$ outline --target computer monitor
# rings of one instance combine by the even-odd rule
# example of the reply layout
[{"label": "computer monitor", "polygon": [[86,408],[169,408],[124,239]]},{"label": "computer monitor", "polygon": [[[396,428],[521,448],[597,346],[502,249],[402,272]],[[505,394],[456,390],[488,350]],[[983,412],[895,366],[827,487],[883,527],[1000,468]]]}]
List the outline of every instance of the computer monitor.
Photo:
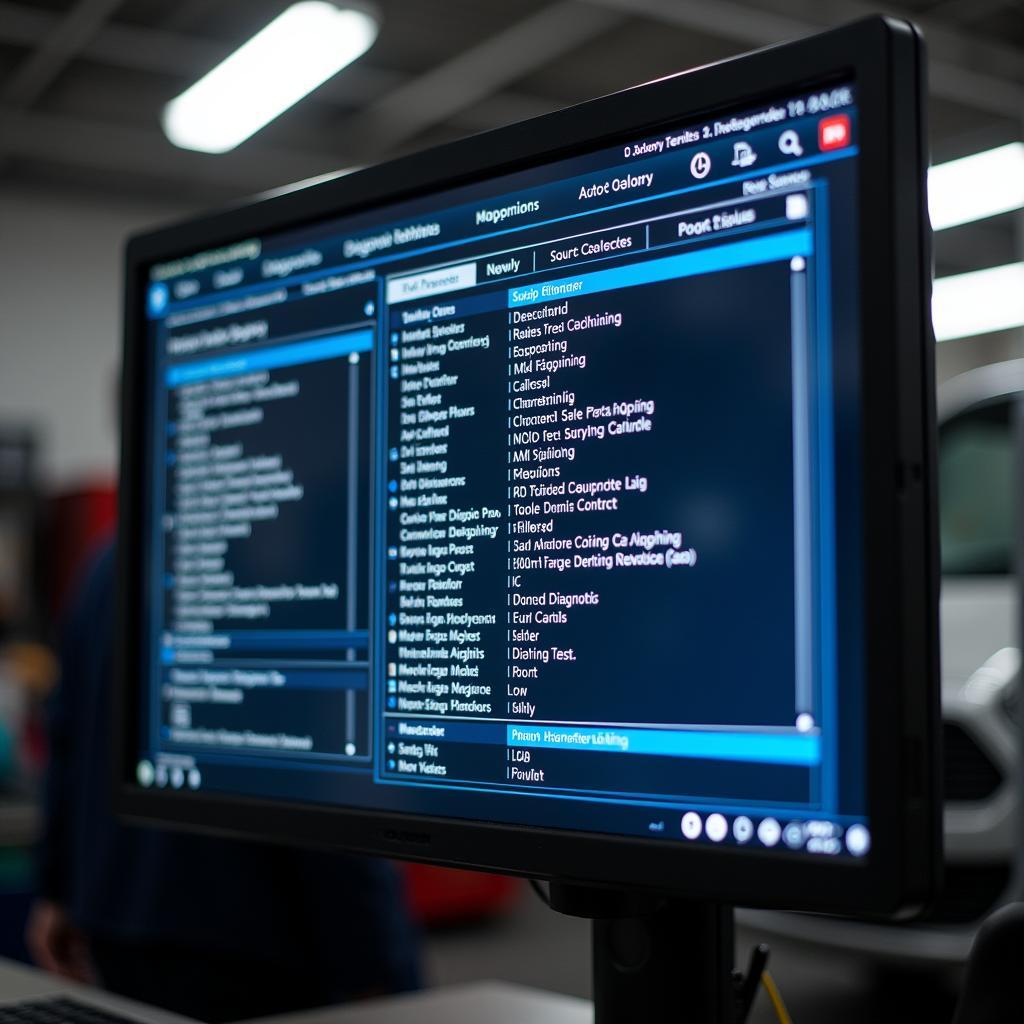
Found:
[{"label": "computer monitor", "polygon": [[921,46],[911,27],[879,18],[609,96],[565,111],[134,237],[127,246],[121,528],[117,806],[128,817],[601,886],[644,888],[701,900],[843,912],[898,913],[929,893],[938,862],[935,732],[937,685],[932,381]]}]

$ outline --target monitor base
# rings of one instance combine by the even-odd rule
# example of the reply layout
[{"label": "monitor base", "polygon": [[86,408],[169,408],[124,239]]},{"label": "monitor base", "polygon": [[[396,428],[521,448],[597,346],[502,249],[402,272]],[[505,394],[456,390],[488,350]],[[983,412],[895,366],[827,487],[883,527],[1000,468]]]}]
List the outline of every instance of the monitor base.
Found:
[{"label": "monitor base", "polygon": [[553,882],[550,888],[550,906],[559,913],[592,919],[592,944],[594,1024],[621,1024],[643,1020],[650,1023],[687,1021],[702,1024],[738,1024],[740,998],[733,973],[734,930],[732,908],[711,902],[692,902],[628,891],[599,889]]}]

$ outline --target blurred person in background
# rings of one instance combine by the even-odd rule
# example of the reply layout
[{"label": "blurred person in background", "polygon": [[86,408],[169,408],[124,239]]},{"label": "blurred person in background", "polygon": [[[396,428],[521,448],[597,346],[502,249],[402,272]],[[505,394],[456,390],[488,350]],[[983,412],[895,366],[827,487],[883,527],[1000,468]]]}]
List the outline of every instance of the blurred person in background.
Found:
[{"label": "blurred person in background", "polygon": [[37,733],[39,712],[43,700],[53,687],[57,676],[57,662],[51,651],[40,642],[21,640],[6,640],[6,624],[0,618],[0,791],[27,794],[32,792],[38,777],[41,758]]},{"label": "blurred person in background", "polygon": [[272,1014],[416,988],[419,982],[417,941],[397,875],[390,864],[373,860],[119,825],[112,815],[111,716],[115,592],[114,551],[108,547],[96,560],[65,623],[60,654],[62,677],[51,701],[51,757],[46,788],[44,832],[38,855],[38,894],[29,918],[26,939],[34,959],[46,970],[198,1019],[216,1022]]}]

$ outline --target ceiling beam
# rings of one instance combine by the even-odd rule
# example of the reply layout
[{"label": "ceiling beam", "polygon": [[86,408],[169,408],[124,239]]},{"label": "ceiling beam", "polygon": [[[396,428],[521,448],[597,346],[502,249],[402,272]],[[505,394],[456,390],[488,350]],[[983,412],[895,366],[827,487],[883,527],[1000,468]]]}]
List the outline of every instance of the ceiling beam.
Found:
[{"label": "ceiling beam", "polygon": [[[226,45],[174,31],[113,23],[102,27],[80,51],[81,57],[102,65],[189,80],[197,78],[226,57],[230,48]],[[351,65],[311,94],[308,101],[353,109],[392,93],[410,80],[408,75],[379,68],[362,61]],[[512,92],[503,92],[483,100],[477,107],[454,113],[450,119],[456,128],[468,131],[479,131],[549,111],[555,105],[544,99]],[[60,19],[52,13],[5,0],[0,0],[0,42],[35,48],[56,29]]]},{"label": "ceiling beam", "polygon": [[803,36],[815,31],[815,26],[804,19],[757,8],[734,0],[717,0],[713,3],[707,3],[702,0],[584,0],[596,7],[628,12],[689,30],[702,32],[750,46],[759,46]]},{"label": "ceiling beam", "polygon": [[78,0],[69,13],[56,19],[56,25],[38,41],[33,52],[23,60],[4,84],[0,97],[7,106],[28,108],[39,98],[67,65],[97,33],[122,0]]},{"label": "ceiling beam", "polygon": [[545,7],[371,102],[343,127],[342,133],[369,145],[371,153],[378,156],[396,148],[424,130],[448,120],[524,76],[625,21],[626,13],[584,6],[572,0],[563,0]]},{"label": "ceiling beam", "polygon": [[[931,11],[919,14],[909,13],[903,15],[916,23],[923,30],[930,57],[943,63],[952,63],[969,71],[988,74],[1024,86],[1024,64],[1019,47],[966,32],[959,26],[946,24],[941,20],[933,17]],[[761,3],[768,2],[780,3],[788,9],[797,10],[805,17],[815,23],[814,14],[821,20],[822,27],[836,25],[878,14],[878,5],[858,0],[756,0]],[[970,6],[976,0],[960,0],[964,6]]]},{"label": "ceiling beam", "polygon": [[[111,22],[103,26],[78,51],[81,57],[101,65],[164,75],[191,81],[210,70],[231,52],[230,45],[174,31]],[[33,48],[40,46],[59,26],[61,19],[50,12],[5,0],[0,0],[0,42]],[[343,79],[349,103],[363,101],[395,87],[405,80],[405,76],[357,63],[346,69],[339,78],[328,83],[312,95],[322,97],[343,91],[330,86]]]},{"label": "ceiling beam", "polygon": [[971,0],[967,3],[962,0],[941,0],[927,11],[926,16],[930,21],[939,20],[956,24],[967,24],[1003,10],[1017,0]]},{"label": "ceiling beam", "polygon": [[210,0],[176,0],[173,4],[165,5],[166,9],[158,20],[159,27],[180,31],[189,31],[209,13],[210,7]]},{"label": "ceiling beam", "polygon": [[183,150],[171,145],[158,129],[140,129],[80,118],[0,107],[0,157],[13,157],[109,172],[114,183],[129,175],[167,187],[176,183],[196,183],[222,195],[245,195],[273,188],[335,170],[345,163],[334,154],[261,146],[257,157],[245,151],[213,156]]},{"label": "ceiling beam", "polygon": [[[714,4],[700,0],[584,0],[594,6],[644,16],[685,29],[702,31],[749,46],[764,46],[800,37],[877,12],[876,8],[857,0],[786,0],[771,7],[732,0],[715,0]],[[950,31],[926,19],[915,19],[924,30],[930,51],[929,72],[930,91],[936,96],[1002,116],[1024,118],[1024,66],[1019,49],[973,37],[960,31]]]}]

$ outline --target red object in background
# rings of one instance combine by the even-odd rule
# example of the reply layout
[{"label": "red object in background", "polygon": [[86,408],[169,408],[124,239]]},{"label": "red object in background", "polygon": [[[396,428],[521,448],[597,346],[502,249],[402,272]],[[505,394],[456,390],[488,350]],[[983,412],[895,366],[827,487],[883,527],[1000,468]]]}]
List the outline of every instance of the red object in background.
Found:
[{"label": "red object in background", "polygon": [[822,119],[818,125],[818,139],[819,149],[824,152],[845,147],[849,144],[851,135],[849,115],[841,114]]},{"label": "red object in background", "polygon": [[415,864],[405,864],[404,869],[407,886],[407,898],[414,917],[420,924],[429,927],[469,923],[496,916],[509,908],[523,890],[520,880],[505,876]]},{"label": "red object in background", "polygon": [[99,483],[53,496],[50,501],[48,529],[49,539],[48,550],[50,615],[51,622],[58,622],[74,589],[92,556],[100,546],[112,536],[116,523],[117,492],[115,484]]}]

